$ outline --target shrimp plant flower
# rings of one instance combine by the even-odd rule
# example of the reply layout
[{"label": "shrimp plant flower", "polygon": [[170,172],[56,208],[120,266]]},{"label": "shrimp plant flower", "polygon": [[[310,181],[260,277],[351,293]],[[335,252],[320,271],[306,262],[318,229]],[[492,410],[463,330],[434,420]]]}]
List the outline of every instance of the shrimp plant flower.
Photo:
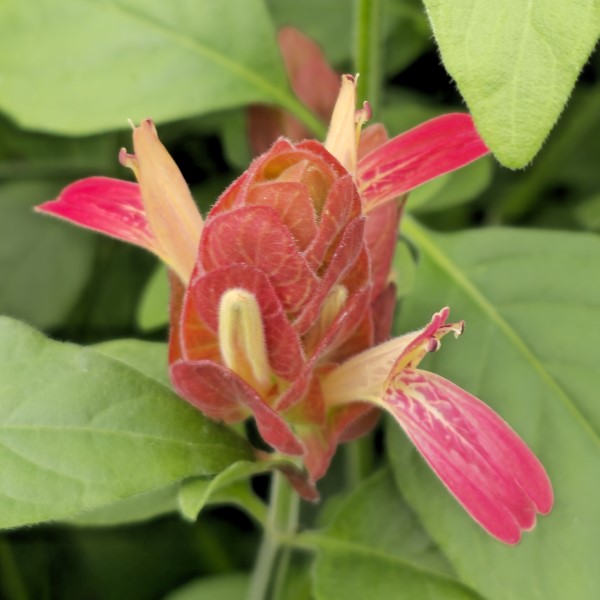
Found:
[{"label": "shrimp plant flower", "polygon": [[368,103],[356,111],[355,77],[345,75],[324,144],[311,139],[295,143],[281,137],[224,191],[203,220],[177,167],[158,137],[153,123],[148,119],[133,131],[134,155],[121,150],[120,161],[134,171],[138,184],[101,177],[88,178],[69,185],[57,199],[38,206],[38,210],[148,249],[168,265],[171,281],[169,361],[172,386],[186,400],[213,419],[232,424],[252,416],[264,441],[279,453],[297,457],[304,467],[305,482],[292,478],[302,496],[314,497],[314,483],[325,474],[338,444],[361,437],[374,426],[382,409],[392,415],[456,500],[488,533],[507,543],[518,543],[522,531],[533,528],[537,513],[549,513],[553,500],[552,488],[543,466],[514,431],[492,410],[475,397],[440,376],[418,368],[423,356],[438,349],[446,333],[461,334],[463,323],[447,323],[449,308],[442,308],[423,329],[389,340],[396,292],[390,274],[399,221],[407,192],[427,181],[465,165],[488,152],[468,114],[449,114],[432,120],[390,140],[380,124],[361,130],[370,113]]}]

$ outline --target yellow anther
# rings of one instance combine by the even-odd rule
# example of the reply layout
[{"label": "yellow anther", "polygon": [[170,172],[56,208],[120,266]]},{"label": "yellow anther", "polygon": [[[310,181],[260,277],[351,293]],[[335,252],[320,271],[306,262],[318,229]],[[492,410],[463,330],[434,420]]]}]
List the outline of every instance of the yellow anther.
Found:
[{"label": "yellow anther", "polygon": [[218,333],[220,350],[224,364],[254,387],[259,391],[263,391],[271,384],[271,371],[267,354],[264,329],[260,307],[254,295],[245,289],[236,288],[226,291],[221,298],[219,308]]},{"label": "yellow anther", "polygon": [[329,293],[323,305],[319,319],[320,330],[324,333],[331,325],[348,299],[348,291],[343,285],[335,285]]},{"label": "yellow anther", "polygon": [[348,291],[343,285],[335,285],[330,291],[323,304],[319,317],[315,324],[308,333],[304,341],[304,345],[309,355],[315,349],[330,327],[347,301],[348,295]]}]

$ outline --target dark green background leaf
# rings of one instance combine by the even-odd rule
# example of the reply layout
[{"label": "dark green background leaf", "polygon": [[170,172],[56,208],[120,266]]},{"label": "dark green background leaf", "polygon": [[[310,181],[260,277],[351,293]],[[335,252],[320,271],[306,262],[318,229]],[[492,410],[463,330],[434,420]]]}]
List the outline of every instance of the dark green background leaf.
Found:
[{"label": "dark green background leaf", "polygon": [[446,305],[452,307],[451,319],[466,319],[466,332],[460,340],[446,340],[441,351],[427,358],[422,367],[442,374],[490,404],[511,424],[542,460],[554,485],[556,503],[553,512],[540,520],[536,529],[525,536],[519,547],[507,547],[488,536],[461,510],[395,425],[388,428],[389,451],[398,484],[408,501],[461,577],[490,600],[521,598],[535,599],[594,598],[600,594],[596,552],[600,531],[600,514],[598,510],[600,459],[600,405],[597,400],[600,383],[598,336],[600,329],[600,279],[594,275],[600,263],[600,240],[593,235],[493,229],[450,235],[433,234],[408,221],[404,232],[419,248],[420,261],[414,293],[405,300],[399,329],[405,331],[426,324],[433,312]]},{"label": "dark green background leaf", "polygon": [[452,568],[420,525],[414,514],[406,505],[394,485],[390,472],[385,470],[373,476],[351,495],[342,504],[325,535],[319,536],[316,541],[319,552],[315,567],[315,583],[316,597],[320,600],[354,599],[375,598],[379,600],[433,598],[472,600],[480,597],[453,579]]},{"label": "dark green background leaf", "polygon": [[0,185],[0,312],[26,321],[40,328],[52,328],[60,324],[75,304],[89,278],[94,254],[94,237],[57,220],[45,217],[32,212],[35,205],[55,197],[61,186],[54,183],[42,182],[13,182]]},{"label": "dark green background leaf", "polygon": [[231,573],[227,574],[202,578],[191,582],[169,594],[164,600],[226,600],[243,599],[247,590],[250,579],[248,575],[244,573]]}]

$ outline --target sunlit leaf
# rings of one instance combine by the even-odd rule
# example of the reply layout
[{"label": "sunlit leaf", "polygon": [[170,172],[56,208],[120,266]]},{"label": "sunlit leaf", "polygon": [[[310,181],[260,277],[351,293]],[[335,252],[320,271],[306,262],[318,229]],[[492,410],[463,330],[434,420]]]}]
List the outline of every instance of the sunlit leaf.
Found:
[{"label": "sunlit leaf", "polygon": [[80,134],[125,127],[129,117],[137,121],[151,116],[157,121],[172,120],[259,101],[291,105],[295,103],[288,90],[269,17],[261,0],[229,0],[225,2],[198,2],[194,0],[177,0],[166,3],[156,0],[126,0],[119,2],[84,0],[42,0],[36,3],[33,19],[31,4],[5,1],[0,7],[0,106],[20,123],[30,128],[63,133]]},{"label": "sunlit leaf", "polygon": [[100,506],[192,476],[216,474],[233,462],[252,458],[246,442],[230,430],[210,421],[174,395],[169,389],[119,361],[112,360],[91,350],[51,341],[19,322],[4,318],[0,320],[0,501],[0,527],[10,527],[64,517]]},{"label": "sunlit leaf", "polygon": [[562,111],[577,77],[591,52],[600,33],[600,4],[592,0],[529,2],[510,0],[499,2],[492,0],[423,0],[445,66],[456,82],[472,113],[479,131],[500,162],[511,168],[523,167],[534,157]]}]

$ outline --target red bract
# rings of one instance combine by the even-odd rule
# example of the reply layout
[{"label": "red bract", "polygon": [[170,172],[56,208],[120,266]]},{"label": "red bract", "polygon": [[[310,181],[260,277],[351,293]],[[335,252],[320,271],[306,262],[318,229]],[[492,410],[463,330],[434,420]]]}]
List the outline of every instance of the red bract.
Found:
[{"label": "red bract", "polygon": [[[313,481],[323,475],[339,438],[361,434],[373,422],[371,406],[354,407],[351,422],[344,411],[328,412],[318,385],[318,376],[351,355],[374,344],[374,321],[369,257],[364,235],[365,224],[360,195],[349,174],[319,142],[308,141],[295,145],[280,139],[268,152],[255,160],[247,171],[223,194],[206,218],[196,268],[184,296],[181,317],[172,324],[179,332],[171,337],[171,377],[178,392],[208,415],[230,422],[254,415],[263,438],[282,453],[302,454]],[[379,314],[376,319],[389,321],[390,315]],[[365,425],[357,428],[357,418],[363,418]]]},{"label": "red bract", "polygon": [[425,353],[438,349],[443,334],[462,331],[462,324],[445,324],[449,309],[437,313],[425,329],[388,341],[395,298],[390,269],[402,203],[408,190],[488,153],[467,114],[448,115],[429,122],[389,141],[382,127],[368,128],[359,143],[361,125],[369,115],[368,105],[356,112],[355,79],[344,75],[325,145],[315,141],[292,142],[281,138],[223,193],[203,222],[176,167],[148,121],[134,131],[135,156],[122,154],[122,160],[135,170],[141,186],[99,178],[77,182],[39,209],[147,248],[161,257],[171,267],[172,293],[169,361],[171,379],[177,392],[212,418],[232,424],[252,416],[264,441],[281,453],[301,457],[308,474],[303,482],[295,472],[287,475],[304,497],[314,497],[313,484],[325,473],[338,444],[365,434],[375,423],[381,408],[391,413],[458,501],[489,533],[510,544],[519,540],[521,530],[533,527],[536,512],[548,512],[552,504],[552,489],[542,466],[507,424],[481,402],[444,379],[416,368]]}]

